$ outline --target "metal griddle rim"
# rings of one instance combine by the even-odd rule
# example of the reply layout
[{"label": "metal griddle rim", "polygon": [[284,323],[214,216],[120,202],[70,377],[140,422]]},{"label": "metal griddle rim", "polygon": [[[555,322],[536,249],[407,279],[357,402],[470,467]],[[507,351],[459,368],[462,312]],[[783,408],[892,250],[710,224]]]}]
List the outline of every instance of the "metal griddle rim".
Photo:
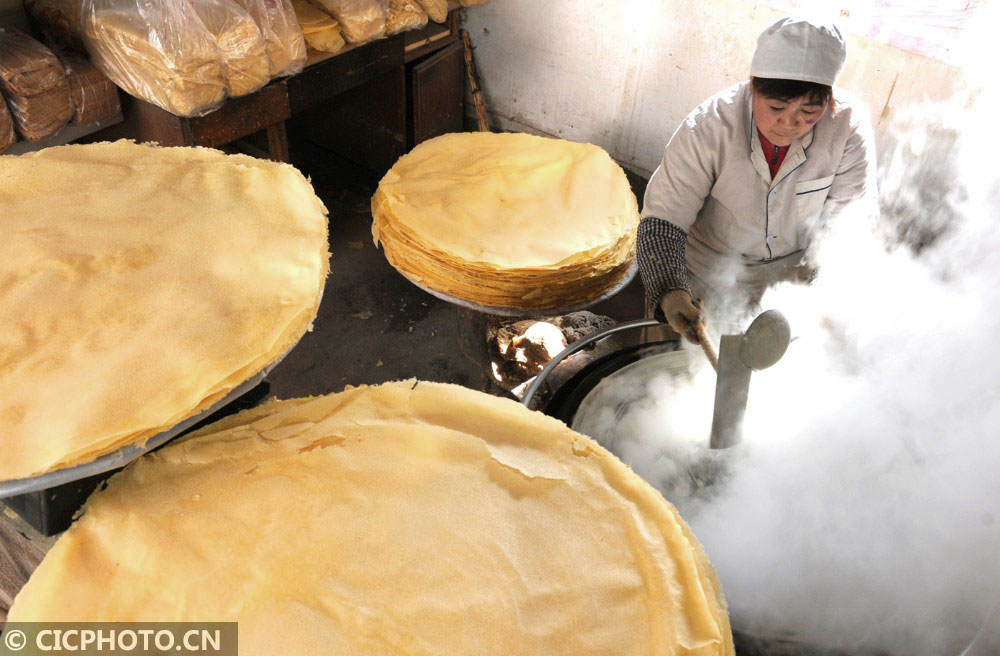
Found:
[{"label": "metal griddle rim", "polygon": [[536,309],[528,309],[504,307],[484,306],[445,293],[431,288],[422,283],[416,281],[401,272],[400,273],[404,278],[422,290],[441,300],[482,313],[498,316],[508,317],[531,318],[562,315],[588,308],[598,303],[609,299],[626,287],[636,276],[638,269],[637,261],[633,258],[632,262],[628,269],[615,285],[596,298],[573,306]]}]

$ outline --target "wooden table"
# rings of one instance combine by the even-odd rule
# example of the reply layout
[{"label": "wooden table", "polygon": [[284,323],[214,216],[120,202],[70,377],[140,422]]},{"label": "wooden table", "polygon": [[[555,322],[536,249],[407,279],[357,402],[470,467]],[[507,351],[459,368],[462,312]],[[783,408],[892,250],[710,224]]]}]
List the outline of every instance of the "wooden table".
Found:
[{"label": "wooden table", "polygon": [[14,513],[4,506],[0,506],[0,630],[6,621],[7,613],[12,604],[14,597],[27,581],[31,574],[41,561],[45,554],[55,542],[56,538],[47,538],[40,535]]}]

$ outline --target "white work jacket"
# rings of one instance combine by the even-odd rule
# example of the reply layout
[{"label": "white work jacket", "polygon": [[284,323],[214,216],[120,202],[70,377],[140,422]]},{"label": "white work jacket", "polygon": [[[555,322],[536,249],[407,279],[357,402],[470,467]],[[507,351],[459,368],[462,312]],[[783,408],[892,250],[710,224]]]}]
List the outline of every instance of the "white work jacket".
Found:
[{"label": "white work jacket", "polygon": [[875,184],[873,139],[863,111],[855,111],[847,102],[835,102],[836,113],[830,107],[806,136],[792,143],[773,181],[760,143],[753,113],[750,83],[745,82],[729,88],[704,101],[687,116],[666,145],[662,160],[649,181],[641,216],[668,220],[687,233],[686,258],[689,271],[712,287],[735,283],[772,282],[791,266],[796,266],[816,229],[851,201],[865,200],[868,213],[874,211]]}]

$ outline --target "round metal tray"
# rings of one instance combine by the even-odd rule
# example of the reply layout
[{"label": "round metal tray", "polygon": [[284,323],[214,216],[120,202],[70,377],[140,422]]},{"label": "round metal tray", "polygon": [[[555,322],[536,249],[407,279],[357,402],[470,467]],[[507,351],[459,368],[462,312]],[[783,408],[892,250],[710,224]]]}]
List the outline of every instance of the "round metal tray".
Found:
[{"label": "round metal tray", "polygon": [[482,313],[506,317],[528,317],[532,318],[562,315],[585,309],[614,296],[632,282],[638,270],[637,261],[634,259],[626,272],[618,282],[598,297],[574,306],[539,309],[529,309],[502,307],[484,306],[433,289],[401,273],[410,282],[435,297],[453,304]]},{"label": "round metal tray", "polygon": [[216,403],[164,431],[153,436],[141,445],[127,445],[88,462],[44,473],[33,477],[0,481],[0,498],[10,497],[42,490],[78,480],[119,468],[166,443],[200,421],[219,410],[254,388],[280,363],[290,350],[268,365],[251,378],[245,381]]}]

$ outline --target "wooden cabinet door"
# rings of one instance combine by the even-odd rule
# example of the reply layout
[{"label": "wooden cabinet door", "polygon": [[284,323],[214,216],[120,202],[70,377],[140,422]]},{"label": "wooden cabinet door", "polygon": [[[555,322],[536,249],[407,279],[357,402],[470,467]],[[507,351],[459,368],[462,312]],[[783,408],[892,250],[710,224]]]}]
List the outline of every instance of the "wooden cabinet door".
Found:
[{"label": "wooden cabinet door", "polygon": [[462,42],[455,42],[411,66],[410,77],[411,115],[410,147],[414,146],[426,140],[446,133],[463,131],[464,122],[465,88],[465,73]]}]

